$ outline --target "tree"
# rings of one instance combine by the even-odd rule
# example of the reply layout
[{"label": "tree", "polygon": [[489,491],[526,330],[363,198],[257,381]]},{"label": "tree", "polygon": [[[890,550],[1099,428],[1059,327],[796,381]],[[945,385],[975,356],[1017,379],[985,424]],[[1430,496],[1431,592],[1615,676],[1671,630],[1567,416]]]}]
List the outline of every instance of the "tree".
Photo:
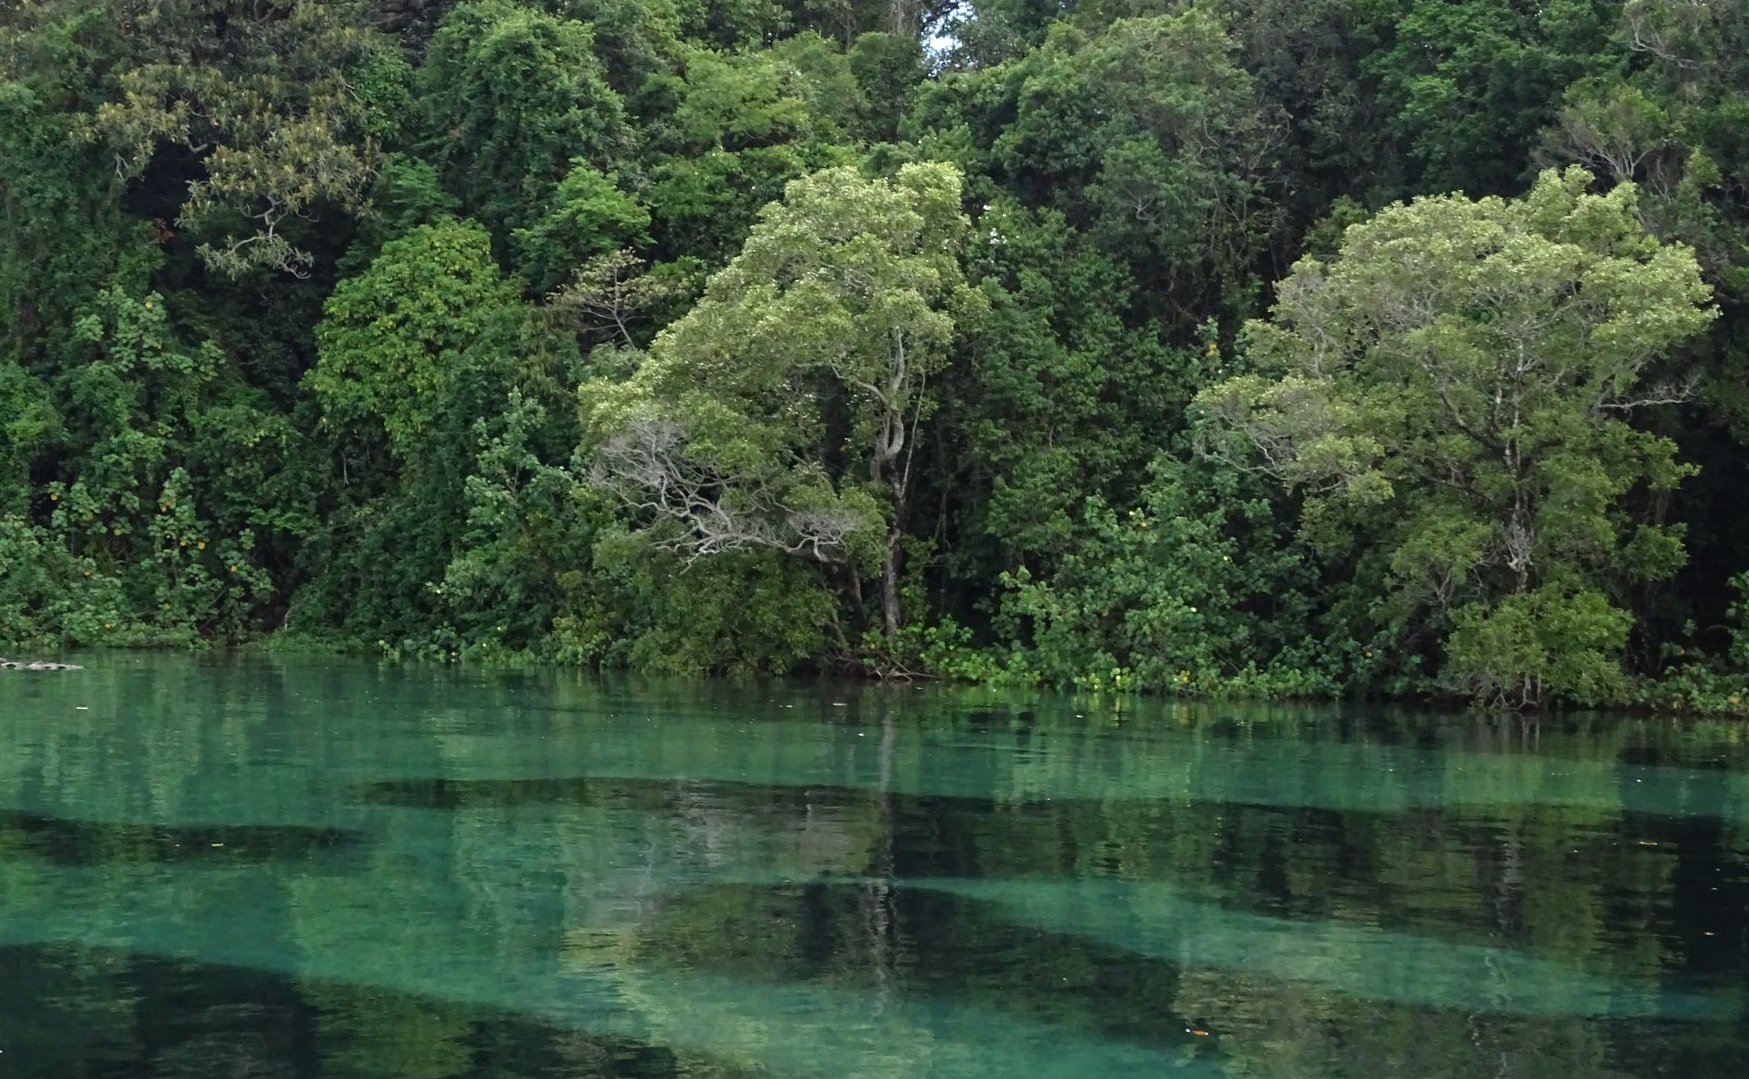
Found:
[{"label": "tree", "polygon": [[376,162],[376,141],[388,122],[377,113],[384,100],[404,93],[405,64],[390,42],[371,30],[370,8],[359,1],[244,3],[239,0],[191,0],[146,4],[106,1],[131,54],[117,78],[116,93],[85,118],[84,134],[113,150],[116,171],[125,176],[187,191],[180,204],[180,225],[207,237],[199,251],[209,267],[233,277],[263,268],[305,275],[314,258],[287,229],[328,209],[356,210]]},{"label": "tree", "polygon": [[893,180],[867,180],[851,168],[828,169],[789,184],[783,201],[766,208],[738,257],[711,279],[701,303],[657,338],[636,374],[625,385],[588,384],[583,392],[598,481],[615,492],[671,545],[698,556],[762,546],[849,568],[853,588],[865,552],[879,564],[883,631],[892,638],[903,624],[899,585],[901,546],[915,484],[920,425],[936,404],[930,380],[944,365],[963,318],[977,308],[977,296],[965,285],[956,256],[969,226],[960,209],[961,178],[947,165],[906,165]]},{"label": "tree", "polygon": [[941,507],[944,562],[940,593],[955,618],[974,620],[981,608],[1000,624],[1007,598],[992,603],[991,590],[1002,574],[1025,571],[1035,580],[1049,580],[1061,563],[1094,536],[1083,511],[1094,501],[1126,509],[1138,503],[1149,463],[1172,438],[1196,389],[1206,378],[1207,350],[1175,349],[1163,342],[1162,326],[1125,324],[1142,290],[1124,267],[1052,210],[1028,212],[1004,196],[989,203],[979,220],[980,242],[968,247],[966,266],[990,304],[967,348],[971,361],[943,373],[929,502]]},{"label": "tree", "polygon": [[1277,513],[1265,480],[1204,459],[1185,462],[1161,454],[1136,506],[1121,514],[1093,495],[1079,513],[1074,547],[1044,574],[1034,575],[1024,566],[999,578],[1006,592],[997,625],[998,639],[1013,643],[1010,668],[1058,685],[1107,686],[1176,691],[1216,691],[1228,686],[1259,694],[1307,688],[1307,660],[1312,659],[1309,586],[1315,579],[1287,519]]},{"label": "tree", "polygon": [[529,228],[514,230],[512,237],[525,273],[537,294],[545,294],[590,260],[637,244],[649,244],[650,213],[642,205],[619,189],[614,178],[578,160],[554,191],[547,212]]},{"label": "tree", "polygon": [[578,267],[569,281],[547,297],[551,309],[571,316],[581,337],[590,345],[605,345],[629,354],[638,347],[640,338],[633,335],[633,327],[651,320],[655,309],[684,293],[681,285],[649,272],[649,267],[631,251],[623,250],[594,257]]},{"label": "tree", "polygon": [[[518,514],[501,503],[517,501],[538,474],[540,499],[549,499],[556,477],[541,467],[568,456],[576,438],[570,410],[560,407],[561,424],[547,420],[575,377],[569,336],[550,332],[521,297],[521,282],[498,271],[486,229],[472,221],[445,219],[388,242],[365,272],[338,285],[317,331],[318,360],[304,382],[316,399],[335,459],[320,544],[320,572],[298,595],[293,614],[303,625],[330,618],[353,632],[393,641],[428,642],[448,630],[441,618],[504,605],[503,597],[468,589],[465,602],[438,589],[451,563],[474,564],[469,548],[496,543],[485,526],[468,533],[470,511],[494,500],[513,522]],[[472,626],[508,626],[509,618],[481,616]],[[513,636],[524,645],[530,633],[519,626]],[[528,564],[529,577],[543,574],[539,563]]]},{"label": "tree", "polygon": [[861,97],[862,128],[869,138],[889,140],[895,137],[898,124],[907,111],[925,72],[926,55],[915,38],[878,32],[869,32],[858,36],[848,51],[848,61]]},{"label": "tree", "polygon": [[1199,320],[1184,317],[1194,309],[1243,304],[1254,263],[1277,224],[1278,208],[1264,196],[1283,137],[1284,116],[1259,99],[1255,82],[1235,61],[1236,45],[1217,21],[1193,8],[1179,15],[1120,20],[1092,36],[1061,26],[1021,64],[1013,119],[993,142],[993,159],[1025,202],[1056,206],[1109,253],[1128,262],[1137,279],[1151,285],[1165,313],[1186,330]]},{"label": "tree", "polygon": [[1646,366],[1715,318],[1692,251],[1648,237],[1637,216],[1635,188],[1623,184],[1604,197],[1586,193],[1594,177],[1576,168],[1543,174],[1523,199],[1436,197],[1393,206],[1348,231],[1333,261],[1302,260],[1281,285],[1272,318],[1247,327],[1247,359],[1259,372],[1230,379],[1198,397],[1235,438],[1213,444],[1217,453],[1244,447],[1244,463],[1306,493],[1305,525],[1331,548],[1353,541],[1373,549],[1401,642],[1426,629],[1445,635],[1446,682],[1477,697],[1535,705],[1545,693],[1582,700],[1605,699],[1618,684],[1628,621],[1614,604],[1611,587],[1670,575],[1683,561],[1680,533],[1636,518],[1631,497],[1636,491],[1669,491],[1686,475],[1669,440],[1636,429],[1627,421],[1634,410],[1683,399],[1688,385],[1644,385]]},{"label": "tree", "polygon": [[464,200],[464,210],[489,226],[502,242],[513,228],[534,226],[559,184],[576,169],[578,160],[606,169],[627,139],[623,102],[607,83],[589,24],[547,14],[511,0],[477,0],[459,6],[445,16],[418,76],[426,107],[427,149],[451,189]]},{"label": "tree", "polygon": [[[326,426],[343,431],[365,420],[379,422],[396,457],[411,462],[435,439],[471,424],[467,409],[452,419],[458,383],[505,362],[498,349],[479,347],[497,323],[516,318],[522,309],[515,280],[503,277],[491,256],[489,237],[477,224],[452,220],[416,228],[405,237],[389,242],[364,274],[341,283],[330,298],[317,333],[320,358],[306,380],[322,404]],[[502,383],[489,376],[485,400],[502,401]]]},{"label": "tree", "polygon": [[75,114],[86,98],[102,91],[88,71],[95,49],[88,43],[91,15],[33,27],[30,35],[0,33],[0,179],[0,356],[40,370],[64,349],[74,315],[104,287],[121,283],[141,291],[161,257],[146,227],[122,212],[123,185],[108,155],[74,134],[84,117]]},{"label": "tree", "polygon": [[672,103],[664,116],[645,126],[647,145],[658,154],[648,172],[648,197],[655,223],[652,231],[664,259],[701,258],[714,270],[734,256],[763,206],[782,197],[785,185],[813,170],[854,161],[843,132],[859,114],[863,96],[845,56],[815,34],[808,34],[761,51],[722,53],[691,46],[679,52],[677,73],[651,83],[643,96],[647,102],[665,96]]},{"label": "tree", "polygon": [[1201,0],[1199,6],[1221,18],[1239,46],[1238,61],[1255,80],[1260,99],[1281,111],[1286,129],[1277,179],[1269,198],[1280,205],[1288,219],[1288,237],[1296,244],[1310,222],[1327,213],[1331,202],[1342,195],[1359,196],[1400,187],[1400,161],[1387,124],[1392,117],[1361,68],[1377,48],[1379,35],[1372,24],[1378,5],[1354,0]]},{"label": "tree", "polygon": [[1475,197],[1517,190],[1525,177],[1539,130],[1553,119],[1567,86],[1590,75],[1618,79],[1626,64],[1626,52],[1612,26],[1620,0],[1569,0],[1532,4],[1511,0],[1385,0],[1355,7],[1370,16],[1363,31],[1390,43],[1370,52],[1362,66],[1371,75],[1386,127],[1396,136],[1409,169],[1408,192],[1459,189]]},{"label": "tree", "polygon": [[[133,296],[120,286],[103,289],[75,318],[65,368],[45,387],[56,414],[17,417],[25,429],[53,420],[53,452],[42,455],[46,467],[23,492],[47,515],[34,543],[24,543],[23,580],[64,578],[73,569],[92,579],[46,607],[26,599],[42,636],[115,642],[187,641],[198,635],[241,636],[275,589],[262,564],[271,560],[271,540],[293,530],[296,492],[280,476],[296,441],[287,424],[264,408],[261,396],[243,385],[221,350],[210,341],[188,348],[175,332],[161,294]],[[22,519],[15,541],[33,529]]]}]

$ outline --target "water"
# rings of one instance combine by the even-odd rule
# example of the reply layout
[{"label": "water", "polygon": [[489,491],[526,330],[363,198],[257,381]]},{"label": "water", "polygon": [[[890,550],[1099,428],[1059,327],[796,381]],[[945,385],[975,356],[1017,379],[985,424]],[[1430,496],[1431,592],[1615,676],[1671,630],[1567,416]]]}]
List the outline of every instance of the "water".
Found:
[{"label": "water", "polygon": [[1379,711],[1094,703],[923,688],[605,684],[561,675],[487,675],[353,665],[115,656],[80,672],[0,673],[0,1077],[966,1077],[1736,1077],[1749,1074],[1749,727],[1608,717],[1521,722]]}]

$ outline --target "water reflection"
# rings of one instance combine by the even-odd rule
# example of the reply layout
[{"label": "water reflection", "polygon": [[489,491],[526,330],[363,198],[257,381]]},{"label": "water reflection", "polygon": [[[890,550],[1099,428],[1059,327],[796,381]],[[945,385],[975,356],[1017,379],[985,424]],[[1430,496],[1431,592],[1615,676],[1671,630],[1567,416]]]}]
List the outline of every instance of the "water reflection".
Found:
[{"label": "water reflection", "polygon": [[1577,716],[1539,725],[1361,711],[1136,708],[1116,714],[1065,701],[845,686],[635,687],[564,678],[131,657],[0,687],[0,1061],[27,1074],[794,1076],[1387,1075],[1741,1075],[1749,1072],[1742,992],[1749,969],[1749,746],[1738,727]]},{"label": "water reflection", "polygon": [[365,842],[362,833],[335,828],[288,825],[171,825],[95,821],[0,809],[0,850],[16,850],[65,866],[108,865],[136,862],[187,862],[282,861],[311,858],[351,848]]}]

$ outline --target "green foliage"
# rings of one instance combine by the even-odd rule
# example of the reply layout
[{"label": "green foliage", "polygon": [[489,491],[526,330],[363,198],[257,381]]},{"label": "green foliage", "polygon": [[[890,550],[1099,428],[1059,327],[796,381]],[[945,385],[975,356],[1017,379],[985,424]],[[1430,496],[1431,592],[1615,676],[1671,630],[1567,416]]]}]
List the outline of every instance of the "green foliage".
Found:
[{"label": "green foliage", "polygon": [[520,283],[498,271],[483,227],[454,219],[417,227],[385,246],[366,272],[337,286],[317,333],[320,356],[307,378],[337,459],[336,505],[321,543],[324,576],[301,594],[290,624],[305,628],[336,620],[347,632],[418,654],[485,648],[516,652],[533,647],[554,610],[528,601],[555,578],[555,564],[535,558],[511,571],[507,551],[560,559],[586,549],[589,523],[561,494],[571,486],[562,467],[577,436],[567,410],[555,423],[544,402],[562,399],[553,381],[561,370],[575,372],[574,351],[522,302]]},{"label": "green foliage", "polygon": [[806,135],[813,118],[804,95],[809,81],[794,65],[782,63],[773,53],[725,54],[699,50],[688,56],[685,69],[684,94],[671,119],[682,147],[699,150],[713,147],[733,151],[791,141]]},{"label": "green foliage", "polygon": [[1540,129],[1552,120],[1568,86],[1590,77],[1619,78],[1627,59],[1613,19],[1620,0],[1567,0],[1545,5],[1524,5],[1511,0],[1388,0],[1374,6],[1374,26],[1392,42],[1367,58],[1364,66],[1378,80],[1379,98],[1413,168],[1415,190],[1460,190],[1474,197],[1511,192],[1522,178]]},{"label": "green foliage", "polygon": [[153,5],[105,4],[133,55],[116,80],[114,97],[99,104],[80,129],[112,150],[119,171],[140,178],[172,148],[180,149],[187,194],[180,205],[179,224],[205,237],[198,250],[211,269],[235,277],[263,268],[306,274],[314,259],[292,230],[326,209],[354,210],[374,166],[373,136],[395,129],[397,59],[360,18],[370,9],[360,2],[260,5],[229,0],[182,0]]},{"label": "green foliage", "polygon": [[853,579],[870,563],[881,564],[884,622],[889,637],[899,629],[897,562],[923,421],[934,408],[931,380],[945,366],[959,320],[977,311],[979,295],[966,287],[955,255],[969,224],[960,212],[960,175],[945,165],[907,165],[893,181],[865,179],[849,167],[823,171],[789,184],[784,201],[768,207],[737,258],[711,279],[702,301],[658,337],[632,379],[620,384],[590,383],[582,391],[602,481],[663,534],[660,541],[701,556],[764,547],[846,568]]},{"label": "green foliage", "polygon": [[668,70],[686,32],[686,20],[696,17],[694,5],[684,0],[567,0],[552,6],[566,18],[587,24],[593,29],[595,53],[601,58],[609,84],[621,95],[632,100],[650,79]]},{"label": "green foliage", "polygon": [[961,5],[835,0],[484,0],[428,5],[389,38],[377,3],[36,0],[0,6],[0,639],[129,644],[241,640],[275,631],[407,657],[750,673],[854,666],[868,673],[1211,694],[1428,693],[1501,704],[1630,702],[1735,713],[1749,663],[1727,583],[1749,571],[1738,476],[1748,431],[1749,5],[1666,0],[1094,0],[1065,7],[1017,0]]},{"label": "green foliage", "polygon": [[443,620],[469,649],[494,648],[506,653],[525,653],[545,648],[554,623],[575,599],[581,569],[590,565],[597,533],[610,516],[606,506],[579,485],[571,469],[544,460],[540,444],[550,425],[544,406],[513,388],[500,414],[475,422],[474,441],[479,447],[473,469],[463,482],[464,521],[455,553],[433,591],[440,597]]},{"label": "green foliage", "polygon": [[786,184],[807,172],[806,159],[790,146],[757,147],[737,152],[714,149],[659,164],[652,169],[650,200],[654,218],[653,231],[660,247],[668,253],[687,252],[715,266],[726,263],[754,223],[760,207],[781,197]]},{"label": "green foliage", "polygon": [[[26,619],[8,629],[12,636],[117,643],[233,637],[247,632],[276,588],[263,562],[265,534],[286,528],[295,515],[284,500],[290,493],[263,474],[276,460],[270,446],[257,444],[255,462],[228,469],[217,466],[231,454],[246,454],[262,434],[280,427],[240,385],[216,346],[184,349],[174,336],[160,294],[138,299],[119,289],[106,289],[77,320],[72,351],[79,360],[51,382],[50,391],[62,404],[51,433],[70,466],[18,510],[51,508],[44,523],[11,517],[9,539],[20,562],[8,582]],[[31,423],[28,411],[13,426]]]},{"label": "green foliage", "polygon": [[326,425],[368,442],[359,425],[381,425],[391,450],[403,460],[410,460],[452,426],[444,422],[463,381],[481,375],[480,366],[502,363],[502,355],[475,347],[484,336],[521,310],[516,283],[499,273],[485,229],[469,222],[450,221],[416,228],[405,237],[389,242],[364,274],[341,283],[328,302],[317,337],[321,357],[307,379],[323,408]]},{"label": "green foliage", "polygon": [[[1537,685],[1574,698],[1595,699],[1613,684],[1596,671],[1597,659],[1626,639],[1601,591],[1614,585],[1665,578],[1683,562],[1679,535],[1636,517],[1629,495],[1637,488],[1668,492],[1686,475],[1669,440],[1634,429],[1622,418],[1635,409],[1680,399],[1682,388],[1641,385],[1646,366],[1716,318],[1691,251],[1657,244],[1641,227],[1630,185],[1600,197],[1585,193],[1591,175],[1545,173],[1523,200],[1436,198],[1398,205],[1349,230],[1333,262],[1302,261],[1282,287],[1272,322],[1254,322],[1247,330],[1247,360],[1266,374],[1241,375],[1203,393],[1200,400],[1250,451],[1239,459],[1308,494],[1304,525],[1315,542],[1331,552],[1375,545],[1388,556],[1377,588],[1399,640],[1452,633],[1447,674],[1485,699],[1513,693],[1534,701]],[[1548,643],[1531,630],[1540,612],[1544,630],[1575,652],[1551,662]]]},{"label": "green foliage", "polygon": [[1387,48],[1394,48],[1394,19],[1401,5],[1389,0],[1197,0],[1202,9],[1220,18],[1237,44],[1239,62],[1254,78],[1258,95],[1283,118],[1276,160],[1278,183],[1269,193],[1286,219],[1275,257],[1289,260],[1297,253],[1290,240],[1346,197],[1374,202],[1402,191],[1405,153],[1391,128],[1402,119],[1375,89],[1376,83],[1364,70]]},{"label": "green foliage", "polygon": [[1546,586],[1509,595],[1494,604],[1474,602],[1455,611],[1448,647],[1448,674],[1459,690],[1471,698],[1494,706],[1535,707],[1550,697],[1588,706],[1621,703],[1625,682],[1620,660],[1633,619],[1598,591]]},{"label": "green foliage", "polygon": [[815,665],[832,645],[835,599],[809,566],[774,551],[742,549],[709,559],[689,560],[674,551],[651,547],[645,538],[612,529],[603,533],[593,552],[593,571],[587,589],[575,592],[554,623],[554,642],[558,659],[665,675],[785,673]]},{"label": "green foliage", "polygon": [[871,31],[858,36],[848,51],[848,63],[861,99],[857,104],[857,123],[864,136],[872,140],[890,140],[896,136],[900,120],[908,111],[924,75],[925,58],[923,50],[915,39],[882,32]]},{"label": "green foliage", "polygon": [[[1291,685],[1291,673],[1317,658],[1311,644],[1312,578],[1303,553],[1277,523],[1274,506],[1257,480],[1229,470],[1157,460],[1139,506],[1119,514],[1094,497],[1081,511],[1079,542],[1047,578],[1036,578],[1024,567],[1001,578],[1007,591],[996,631],[1016,650],[1008,666],[1026,669],[1052,684],[1114,687],[1112,671],[1123,688],[1207,693],[1243,686],[1254,692],[1268,685],[1265,675]],[[1330,682],[1311,678],[1300,689],[1331,689]]]},{"label": "green foliage", "polygon": [[579,159],[554,191],[545,214],[528,228],[515,230],[512,235],[522,271],[539,295],[551,291],[589,259],[625,248],[650,244],[648,233],[651,220],[648,210],[617,186],[613,177],[600,172]]},{"label": "green foliage", "polygon": [[552,192],[579,159],[607,169],[629,139],[622,100],[607,83],[589,24],[548,14],[511,0],[477,0],[457,6],[446,16],[432,40],[418,78],[419,97],[425,107],[426,155],[436,163],[449,189],[462,200],[464,212],[487,224],[501,241],[514,229],[535,224]]},{"label": "green foliage", "polygon": [[49,443],[59,424],[59,417],[52,404],[48,387],[11,361],[0,364],[0,416],[6,417],[0,424],[0,496],[6,500],[0,503],[0,513],[22,513],[28,508],[30,471],[33,460]]},{"label": "green foliage", "polygon": [[1111,504],[1133,504],[1146,477],[1146,467],[1183,413],[1210,357],[1169,348],[1154,329],[1126,327],[1124,315],[1137,287],[1123,267],[1075,234],[1058,211],[1028,212],[1003,199],[989,207],[980,222],[981,240],[969,261],[991,308],[977,328],[974,365],[955,382],[943,421],[966,455],[979,463],[979,474],[961,505],[975,529],[1000,551],[1005,567],[1020,559],[1048,564],[1077,543],[1075,515],[1084,497],[1097,494]]},{"label": "green foliage", "polygon": [[[1665,657],[1673,663],[1656,678],[1640,679],[1632,688],[1632,701],[1637,705],[1676,712],[1749,715],[1749,570],[1732,577],[1729,582],[1730,601],[1724,619],[1725,646],[1710,654],[1673,642],[1664,644]],[[1684,629],[1691,642],[1696,632],[1692,621]]]},{"label": "green foliage", "polygon": [[1157,310],[1180,317],[1191,305],[1245,306],[1251,265],[1276,225],[1277,210],[1265,196],[1283,119],[1259,98],[1252,77],[1236,63],[1236,45],[1216,21],[1194,8],[1177,15],[1120,21],[1091,36],[1059,26],[1039,49],[1016,63],[1013,114],[991,144],[992,170],[1007,177],[1009,188],[1030,204],[1055,206],[1159,295]]},{"label": "green foliage", "polygon": [[84,67],[94,62],[81,39],[92,32],[91,14],[37,28],[31,38],[0,40],[0,363],[11,361],[43,374],[70,333],[75,312],[85,307],[105,284],[123,284],[140,291],[160,259],[146,223],[129,217],[120,204],[121,181],[108,154],[74,137],[82,118],[73,111],[91,90]]},{"label": "green foliage", "polygon": [[368,268],[386,242],[403,236],[422,225],[431,225],[455,216],[460,207],[459,200],[445,190],[435,168],[427,162],[398,152],[386,155],[368,193],[368,205],[352,243],[336,265],[343,278],[353,278]]},{"label": "green foliage", "polygon": [[666,99],[661,118],[647,127],[647,140],[660,154],[650,167],[648,200],[655,220],[654,236],[669,257],[688,254],[720,267],[738,250],[763,206],[782,197],[786,183],[812,170],[853,160],[846,134],[861,120],[862,96],[845,55],[816,35],[808,34],[777,43],[767,51],[725,53],[699,48],[684,49],[678,73],[646,87],[646,97]]},{"label": "green foliage", "polygon": [[18,516],[4,516],[0,518],[0,641],[10,645],[104,643],[124,643],[142,632],[134,622],[136,609],[119,579],[103,571],[94,558],[72,554],[54,535]]}]

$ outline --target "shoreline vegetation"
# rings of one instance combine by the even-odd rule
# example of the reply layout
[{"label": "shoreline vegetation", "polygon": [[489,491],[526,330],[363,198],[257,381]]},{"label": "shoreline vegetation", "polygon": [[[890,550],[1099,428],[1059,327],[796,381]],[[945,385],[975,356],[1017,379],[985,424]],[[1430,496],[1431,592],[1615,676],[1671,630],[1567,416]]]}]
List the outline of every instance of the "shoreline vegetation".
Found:
[{"label": "shoreline vegetation", "polygon": [[1603,707],[1738,716],[1749,691],[1749,501],[1742,498],[1749,387],[1749,6],[1671,0],[1131,0],[1051,5],[853,0],[273,0],[33,0],[0,8],[0,643],[10,656],[125,647],[321,649],[416,660],[736,677],[813,673],[1196,697],[1409,699],[1517,710]]},{"label": "shoreline vegetation", "polygon": [[[1083,702],[1094,713],[1119,714],[1136,707],[1242,704],[1296,708],[1346,702],[1449,712],[1453,717],[1499,718],[1513,713],[1533,722],[1539,713],[1489,707],[1451,694],[1389,695],[1361,688],[1321,686],[1307,680],[1285,689],[1286,678],[1266,681],[1250,671],[1229,680],[1193,680],[1169,687],[1138,685],[1120,670],[1114,676],[1059,683],[1001,673],[979,677],[912,671],[877,674],[851,661],[779,673],[759,670],[660,672],[564,663],[536,653],[470,649],[445,653],[412,643],[403,646],[282,632],[242,641],[218,642],[203,640],[76,648],[67,653],[79,662],[37,661],[38,669],[83,670],[102,665],[107,655],[125,663],[130,656],[185,655],[233,661],[351,661],[443,671],[493,673],[520,672],[649,680],[672,686],[698,682],[745,686],[776,677],[799,684],[815,683],[875,689],[939,689],[970,693],[991,692],[1008,702],[1034,693],[1063,694]],[[1724,720],[1749,715],[1749,693],[1733,676],[1710,669],[1684,668],[1658,679],[1629,684],[1622,698],[1589,709],[1554,701],[1541,711],[1553,715],[1603,712],[1624,717]]]}]

